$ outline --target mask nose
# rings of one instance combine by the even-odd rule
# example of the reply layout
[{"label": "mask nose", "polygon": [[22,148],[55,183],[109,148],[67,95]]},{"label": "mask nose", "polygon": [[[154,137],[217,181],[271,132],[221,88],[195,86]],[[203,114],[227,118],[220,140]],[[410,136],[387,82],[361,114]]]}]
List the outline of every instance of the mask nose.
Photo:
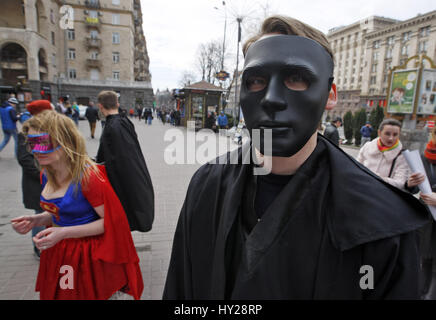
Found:
[{"label": "mask nose", "polygon": [[279,111],[285,110],[287,105],[286,101],[284,98],[284,89],[285,89],[280,81],[277,76],[271,78],[265,95],[261,102],[262,107],[269,113],[273,113]]}]

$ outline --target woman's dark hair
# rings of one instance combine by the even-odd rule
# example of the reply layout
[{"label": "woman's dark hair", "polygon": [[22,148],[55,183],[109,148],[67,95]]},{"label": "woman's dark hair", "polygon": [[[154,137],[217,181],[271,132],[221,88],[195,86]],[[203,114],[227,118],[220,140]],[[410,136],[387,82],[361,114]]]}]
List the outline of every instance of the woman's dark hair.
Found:
[{"label": "woman's dark hair", "polygon": [[392,118],[387,118],[389,119],[385,119],[380,123],[379,127],[380,133],[383,130],[384,126],[389,125],[393,126],[397,126],[401,129],[402,124],[401,123],[401,122],[397,120]]}]

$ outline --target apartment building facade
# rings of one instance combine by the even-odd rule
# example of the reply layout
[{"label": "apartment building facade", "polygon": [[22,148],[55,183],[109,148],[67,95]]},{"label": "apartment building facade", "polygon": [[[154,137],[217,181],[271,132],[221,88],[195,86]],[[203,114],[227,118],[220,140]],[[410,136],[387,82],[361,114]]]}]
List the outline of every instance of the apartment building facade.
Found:
[{"label": "apartment building facade", "polygon": [[329,31],[327,36],[332,46],[335,56],[335,68],[334,75],[338,90],[338,104],[336,108],[328,113],[331,117],[342,116],[349,110],[353,112],[361,108],[366,108],[368,112],[377,105],[386,106],[388,92],[389,74],[393,67],[401,65],[414,55],[424,54],[436,61],[436,10],[404,21],[400,21],[382,17],[373,16],[344,27],[335,28]]},{"label": "apartment building facade", "polygon": [[96,100],[98,93],[103,90],[113,90],[119,93],[121,106],[127,109],[136,105],[153,105],[153,92],[151,84],[151,76],[148,69],[149,63],[145,39],[142,28],[142,14],[139,0],[52,0],[48,1],[34,0],[2,0],[2,10],[0,14],[0,64],[1,68],[0,87],[2,98],[14,91],[22,104],[32,99],[47,98],[54,102],[59,97],[67,97],[71,100],[85,105]]}]

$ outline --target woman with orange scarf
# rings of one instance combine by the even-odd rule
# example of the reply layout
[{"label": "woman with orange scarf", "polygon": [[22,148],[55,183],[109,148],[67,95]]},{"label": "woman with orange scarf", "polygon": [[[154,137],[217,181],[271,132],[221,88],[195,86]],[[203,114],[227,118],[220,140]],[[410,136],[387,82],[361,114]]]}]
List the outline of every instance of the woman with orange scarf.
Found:
[{"label": "woman with orange scarf", "polygon": [[[432,218],[429,223],[421,230],[420,236],[422,283],[422,298],[427,299],[436,300],[436,223]],[[427,176],[433,192],[430,194],[421,194],[420,197],[425,204],[436,206],[436,127],[434,127],[431,132],[431,138],[427,145],[423,155],[421,156]],[[417,193],[419,190],[417,186],[425,181],[425,175],[421,173],[413,173],[409,178],[407,182],[407,189],[413,193]]]},{"label": "woman with orange scarf", "polygon": [[379,137],[367,143],[360,149],[357,160],[383,179],[388,183],[396,187],[405,190],[407,180],[410,173],[410,169],[402,153],[402,145],[399,139],[400,136],[401,124],[398,120],[392,119],[384,119],[379,127],[378,134]]}]

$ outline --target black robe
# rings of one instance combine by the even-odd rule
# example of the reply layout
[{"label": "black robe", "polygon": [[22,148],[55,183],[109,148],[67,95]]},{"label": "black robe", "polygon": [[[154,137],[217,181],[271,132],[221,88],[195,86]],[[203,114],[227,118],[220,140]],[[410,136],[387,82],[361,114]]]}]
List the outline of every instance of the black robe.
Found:
[{"label": "black robe", "polygon": [[23,201],[25,209],[41,210],[40,203],[40,197],[42,190],[40,179],[40,172],[36,165],[34,157],[32,153],[28,151],[27,146],[26,139],[23,133],[18,133],[18,139],[17,156],[18,162],[22,168],[22,187]]},{"label": "black robe", "polygon": [[[316,149],[279,194],[248,235],[245,220],[253,210],[253,199],[249,191],[253,182],[252,165],[242,164],[242,157],[250,157],[249,153],[243,155],[239,148],[239,165],[207,164],[201,167],[192,178],[177,226],[163,299],[417,299],[419,266],[417,236],[416,230],[428,221],[429,212],[415,197],[386,183],[319,134]],[[366,265],[371,266],[374,273],[374,289],[361,290],[361,282],[367,284],[364,277],[368,275]]]},{"label": "black robe", "polygon": [[151,230],[154,217],[154,193],[151,179],[138,140],[133,124],[126,116],[116,115],[110,115],[106,117],[106,123],[101,138],[96,160],[99,163],[104,163],[106,167],[109,180],[121,203],[126,213],[131,231],[135,230],[144,232]]}]

